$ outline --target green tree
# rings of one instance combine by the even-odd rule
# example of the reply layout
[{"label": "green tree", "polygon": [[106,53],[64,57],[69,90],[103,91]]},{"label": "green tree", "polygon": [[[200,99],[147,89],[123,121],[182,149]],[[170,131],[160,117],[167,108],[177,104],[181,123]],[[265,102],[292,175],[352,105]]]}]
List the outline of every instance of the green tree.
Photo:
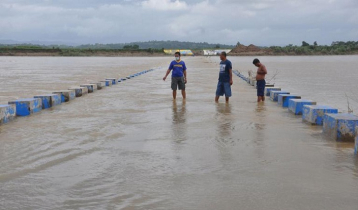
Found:
[{"label": "green tree", "polygon": [[302,41],[302,47],[310,46],[309,43],[305,42],[307,41]]},{"label": "green tree", "polygon": [[242,44],[239,42],[238,41],[236,46],[240,46]]},{"label": "green tree", "polygon": [[318,46],[317,41],[315,41],[314,44],[314,46]]}]

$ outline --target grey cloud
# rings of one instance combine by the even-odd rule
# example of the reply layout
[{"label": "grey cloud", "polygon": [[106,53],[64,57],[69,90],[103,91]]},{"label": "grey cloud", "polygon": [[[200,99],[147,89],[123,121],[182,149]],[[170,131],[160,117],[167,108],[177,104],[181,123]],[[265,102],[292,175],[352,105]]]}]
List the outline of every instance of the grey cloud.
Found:
[{"label": "grey cloud", "polygon": [[[178,9],[169,8],[174,5],[175,1],[166,0],[151,0],[150,6],[139,0],[43,0],[1,0],[0,5],[0,27],[4,30],[0,30],[0,39],[33,40],[54,41],[84,43],[105,43],[156,40],[203,41],[217,43],[234,44],[238,41],[247,44],[253,43],[259,45],[272,45],[299,44],[304,40],[311,42],[316,41],[322,44],[328,44],[336,40],[356,40],[358,33],[358,2],[354,0],[294,0],[290,1],[282,0],[207,0],[179,1],[180,5],[187,5]],[[162,4],[156,8],[157,2]]]}]

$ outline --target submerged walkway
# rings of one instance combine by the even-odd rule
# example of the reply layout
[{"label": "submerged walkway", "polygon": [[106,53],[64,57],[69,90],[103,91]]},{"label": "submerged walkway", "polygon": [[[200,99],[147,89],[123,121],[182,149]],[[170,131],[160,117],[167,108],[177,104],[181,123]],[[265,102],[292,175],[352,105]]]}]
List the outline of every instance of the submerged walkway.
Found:
[{"label": "submerged walkway", "polygon": [[171,98],[170,82],[161,81],[165,72],[164,68],[96,93],[27,118],[17,120],[0,128],[0,209],[39,209],[48,207],[55,209],[216,209],[333,209],[355,209],[358,201],[358,161],[353,157],[351,145],[333,142],[321,134],[321,128],[305,125],[301,120],[270,101],[257,106],[255,90],[237,77],[234,78],[233,97],[228,105],[222,98],[219,104],[213,103],[219,67],[202,57],[186,58],[188,69],[188,99],[184,103],[179,96],[174,103]]}]

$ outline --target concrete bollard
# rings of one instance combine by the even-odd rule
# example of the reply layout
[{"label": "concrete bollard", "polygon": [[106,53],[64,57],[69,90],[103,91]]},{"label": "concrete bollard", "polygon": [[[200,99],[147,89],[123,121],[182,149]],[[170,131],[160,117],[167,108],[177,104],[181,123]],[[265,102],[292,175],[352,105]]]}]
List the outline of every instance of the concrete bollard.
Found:
[{"label": "concrete bollard", "polygon": [[118,80],[117,78],[107,78],[104,80],[111,80],[112,81],[112,85],[116,85]]},{"label": "concrete bollard", "polygon": [[110,80],[104,80],[106,81],[102,81],[100,82],[104,82],[105,86],[110,87],[108,86],[112,86],[112,81]]},{"label": "concrete bollard", "polygon": [[131,79],[131,77],[129,76],[125,77],[128,79]]},{"label": "concrete bollard", "polygon": [[97,85],[95,84],[82,84],[84,85],[80,85],[80,87],[86,87],[88,89],[88,93],[92,93],[96,91],[97,91]]},{"label": "concrete bollard", "polygon": [[326,114],[324,115],[323,126],[323,132],[327,135],[332,139],[337,141],[341,141],[354,142],[355,140],[355,129],[358,125],[358,116],[353,115],[353,114],[342,113],[340,114]]},{"label": "concrete bollard", "polygon": [[105,88],[106,84],[105,86],[105,82],[92,82],[89,84],[95,84],[97,86],[97,90],[101,90],[101,89]]},{"label": "concrete bollard", "polygon": [[88,94],[88,88],[86,87],[72,87],[68,89],[71,90],[75,90],[75,93],[76,97],[80,97],[86,95],[84,94]]},{"label": "concrete bollard", "polygon": [[0,125],[4,124],[9,122],[16,117],[16,105],[12,104],[8,104],[10,105],[0,105]]},{"label": "concrete bollard", "polygon": [[275,102],[279,101],[278,100],[278,95],[283,94],[290,94],[290,92],[284,91],[271,91],[270,94],[270,99]]},{"label": "concrete bollard", "polygon": [[43,95],[39,95],[33,97],[42,99],[42,109],[47,109],[57,105],[60,105],[62,102],[60,94],[47,94]]},{"label": "concrete bollard", "polygon": [[333,108],[328,106],[322,105],[304,105],[302,111],[303,116],[302,117],[303,121],[305,121],[314,125],[323,125],[323,118],[326,113],[331,113],[335,114],[338,113],[338,109]]},{"label": "concrete bollard", "polygon": [[266,83],[265,87],[274,87],[274,84]]},{"label": "concrete bollard", "polygon": [[265,90],[265,96],[270,97],[271,90],[272,91],[281,91],[281,88],[279,87],[266,87]]},{"label": "concrete bollard", "polygon": [[292,99],[301,99],[301,96],[288,94],[279,94],[278,97],[278,104],[283,107],[287,108],[289,105],[289,100]]},{"label": "concrete bollard", "polygon": [[126,81],[126,78],[121,78],[122,81]]},{"label": "concrete bollard", "polygon": [[42,99],[40,98],[31,98],[27,99],[20,99],[13,101],[8,102],[8,104],[17,106],[16,107],[16,116],[27,116],[38,112],[42,110]]},{"label": "concrete bollard", "polygon": [[288,107],[290,112],[294,113],[296,115],[302,115],[303,111],[303,106],[306,105],[316,105],[317,103],[311,100],[297,99],[290,99],[289,101],[289,105]]},{"label": "concrete bollard", "polygon": [[62,103],[67,102],[68,102],[75,99],[76,97],[76,95],[75,90],[63,90],[61,91],[56,91],[52,93],[55,94],[60,94],[61,100]]}]

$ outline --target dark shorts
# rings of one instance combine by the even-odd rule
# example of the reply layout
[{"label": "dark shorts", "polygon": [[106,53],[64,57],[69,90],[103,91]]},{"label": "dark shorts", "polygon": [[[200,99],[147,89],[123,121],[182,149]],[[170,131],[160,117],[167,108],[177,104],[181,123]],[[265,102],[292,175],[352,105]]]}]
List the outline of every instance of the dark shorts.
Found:
[{"label": "dark shorts", "polygon": [[257,96],[265,96],[265,92],[264,94],[265,90],[266,82],[265,80],[258,80],[257,83]]},{"label": "dark shorts", "polygon": [[177,90],[179,87],[179,90],[185,90],[185,82],[184,77],[172,77],[171,87],[173,91]]},{"label": "dark shorts", "polygon": [[219,81],[217,86],[216,95],[217,96],[221,96],[225,95],[227,97],[231,97],[232,95],[230,82],[221,82]]}]

